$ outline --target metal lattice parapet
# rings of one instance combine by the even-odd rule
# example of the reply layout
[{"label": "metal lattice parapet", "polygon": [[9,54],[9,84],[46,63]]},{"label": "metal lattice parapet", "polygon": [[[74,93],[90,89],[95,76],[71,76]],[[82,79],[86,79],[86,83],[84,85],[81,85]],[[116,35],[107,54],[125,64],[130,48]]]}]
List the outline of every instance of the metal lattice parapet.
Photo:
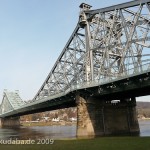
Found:
[{"label": "metal lattice parapet", "polygon": [[62,92],[68,89],[73,85],[77,85],[82,83],[98,81],[100,82],[103,78],[119,78],[122,76],[132,68],[135,68],[133,72],[140,71],[142,72],[142,68],[141,66],[150,62],[149,55],[150,57],[149,47],[150,49],[150,4],[149,0],[138,0],[134,1],[96,10],[90,10],[91,6],[84,3],[80,5],[81,10],[78,23],[74,31],[68,41],[63,50],[46,79],[42,86],[36,95],[33,100],[41,99],[45,97],[54,95]]}]

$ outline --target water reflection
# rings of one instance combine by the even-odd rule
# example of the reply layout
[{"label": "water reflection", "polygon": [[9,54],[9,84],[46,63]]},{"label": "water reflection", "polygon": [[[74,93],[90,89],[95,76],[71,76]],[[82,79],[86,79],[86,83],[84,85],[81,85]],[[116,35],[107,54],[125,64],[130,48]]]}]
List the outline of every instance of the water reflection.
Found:
[{"label": "water reflection", "polygon": [[58,126],[44,126],[28,127],[13,128],[0,128],[0,139],[18,139],[28,140],[29,139],[33,139],[50,138],[56,139],[65,138],[75,138],[76,136],[76,127],[75,125],[69,126],[60,126],[56,125]]}]

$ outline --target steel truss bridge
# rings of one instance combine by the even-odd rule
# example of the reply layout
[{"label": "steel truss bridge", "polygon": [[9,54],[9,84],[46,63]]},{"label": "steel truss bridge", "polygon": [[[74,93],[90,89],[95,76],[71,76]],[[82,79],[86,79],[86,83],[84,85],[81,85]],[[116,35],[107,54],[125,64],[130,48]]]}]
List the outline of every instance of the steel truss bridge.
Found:
[{"label": "steel truss bridge", "polygon": [[148,89],[150,86],[150,0],[136,0],[134,1],[99,9],[92,10],[90,5],[83,3],[80,6],[81,9],[78,22],[73,32],[57,60],[41,87],[33,99],[29,102],[22,101],[17,92],[12,92],[4,91],[4,94],[2,102],[0,106],[0,118],[14,116],[19,116],[32,113],[74,106],[76,105],[76,94],[79,93],[85,97],[92,96],[108,99],[106,100],[118,99],[122,96],[127,97],[149,95],[150,93]]}]

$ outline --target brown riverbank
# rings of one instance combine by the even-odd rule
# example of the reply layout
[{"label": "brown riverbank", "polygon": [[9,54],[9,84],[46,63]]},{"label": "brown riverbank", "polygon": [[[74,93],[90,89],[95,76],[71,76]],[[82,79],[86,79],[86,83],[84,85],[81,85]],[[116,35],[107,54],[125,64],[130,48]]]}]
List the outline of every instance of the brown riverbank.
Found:
[{"label": "brown riverbank", "polygon": [[72,122],[63,121],[59,122],[21,122],[21,125],[24,126],[49,126],[58,125],[62,125],[66,126],[67,125],[71,126],[72,125],[76,125],[76,122]]}]

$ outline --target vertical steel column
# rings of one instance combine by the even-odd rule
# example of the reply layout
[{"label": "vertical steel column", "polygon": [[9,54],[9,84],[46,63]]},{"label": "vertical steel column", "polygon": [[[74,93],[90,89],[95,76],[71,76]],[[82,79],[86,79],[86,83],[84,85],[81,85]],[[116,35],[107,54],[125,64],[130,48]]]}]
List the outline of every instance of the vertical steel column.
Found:
[{"label": "vertical steel column", "polygon": [[90,21],[86,18],[88,18],[88,14],[84,12],[90,9],[91,7],[90,5],[83,3],[79,6],[81,9],[81,10],[79,18],[79,23],[81,27],[85,29],[85,46],[86,50],[85,65],[84,63],[85,67],[85,79],[88,83],[88,81],[92,81],[94,79],[93,66],[93,54],[91,48],[91,40],[90,25]]},{"label": "vertical steel column", "polygon": [[89,81],[94,80],[93,73],[94,75],[93,70],[93,54],[92,50],[90,50],[91,37],[90,30],[90,26],[88,21],[87,20],[86,18],[85,34],[86,41],[85,39],[86,43],[86,53],[87,51],[86,59],[86,63],[85,61],[86,65],[86,81]]}]

